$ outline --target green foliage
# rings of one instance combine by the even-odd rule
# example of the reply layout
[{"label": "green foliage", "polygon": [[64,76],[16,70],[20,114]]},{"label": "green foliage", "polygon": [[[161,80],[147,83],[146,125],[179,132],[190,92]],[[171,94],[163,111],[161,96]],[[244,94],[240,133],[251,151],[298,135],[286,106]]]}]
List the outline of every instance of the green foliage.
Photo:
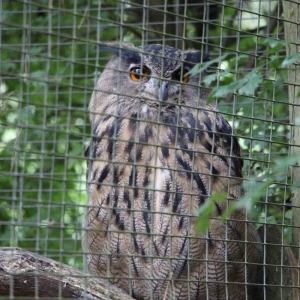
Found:
[{"label": "green foliage", "polygon": [[[90,133],[87,106],[94,84],[94,74],[97,63],[97,54],[91,45],[77,41],[73,43],[74,17],[72,12],[63,12],[64,7],[58,7],[51,12],[47,9],[48,1],[41,1],[38,6],[9,1],[3,3],[3,19],[5,23],[2,28],[1,71],[0,92],[0,149],[1,169],[0,246],[16,246],[38,252],[71,265],[82,266],[81,247],[81,235],[82,221],[85,213],[86,195],[86,184],[85,179],[86,161],[82,154],[88,142]],[[52,23],[53,35],[44,31],[49,27]],[[85,32],[75,27],[79,37]],[[66,8],[74,5],[64,1]],[[25,29],[26,23],[31,28],[27,32]],[[75,22],[79,27],[80,17]],[[69,255],[62,255],[61,251]],[[83,12],[85,6],[81,5]]]},{"label": "green foliage", "polygon": [[[286,185],[287,175],[291,166],[295,166],[300,156],[289,156],[276,161],[271,169],[266,170],[264,174],[244,181],[244,187],[247,192],[244,196],[239,199],[229,201],[230,204],[221,216],[221,220],[224,221],[229,218],[234,211],[241,209],[247,209],[248,215],[257,218],[258,226],[264,223],[276,223],[276,217],[282,217],[281,212],[278,216],[274,211],[270,216],[266,216],[265,212],[262,213],[258,211],[258,203],[261,199],[262,195],[268,195],[268,191],[274,186],[283,185],[290,191],[298,187],[300,183],[300,181],[297,181],[292,184]],[[199,217],[197,225],[200,232],[205,233],[209,226],[209,222],[212,217],[215,210],[215,203],[227,201],[227,197],[226,193],[214,194],[210,199],[209,198],[206,202],[199,210]],[[291,210],[287,210],[284,217],[285,221],[281,220],[281,225],[287,225],[291,219]],[[290,229],[292,228],[287,227],[285,238],[290,242]]]},{"label": "green foliage", "polygon": [[210,225],[210,221],[212,217],[215,210],[215,204],[221,202],[222,202],[226,199],[227,195],[226,193],[219,193],[211,196],[200,208],[198,212],[199,216],[197,223],[197,227],[198,229],[201,233],[205,233],[209,227]]},{"label": "green foliage", "polygon": [[[274,85],[278,85],[286,73],[284,69],[294,63],[299,59],[300,55],[299,52],[289,56],[279,55],[270,55],[281,51],[286,46],[287,42],[283,41],[267,38],[260,41],[261,44],[270,46],[269,49],[265,52],[265,56],[259,57],[257,59],[258,66],[249,72],[243,71],[239,73],[234,73],[230,70],[237,65],[239,60],[244,59],[249,60],[251,55],[241,55],[241,57],[229,59],[227,62],[227,68],[214,74],[208,75],[203,78],[203,82],[207,87],[211,86],[213,82],[219,80],[220,84],[214,87],[211,92],[208,99],[209,103],[216,99],[226,98],[231,93],[248,96],[254,96],[264,80],[272,80]],[[198,64],[189,72],[192,76],[198,73],[201,73],[208,70],[213,65],[218,63],[220,66],[228,55],[224,55],[208,62]],[[268,92],[267,86],[262,86],[260,93]],[[275,71],[279,73],[275,78],[271,79]],[[268,56],[268,69],[265,64],[266,56]]]}]

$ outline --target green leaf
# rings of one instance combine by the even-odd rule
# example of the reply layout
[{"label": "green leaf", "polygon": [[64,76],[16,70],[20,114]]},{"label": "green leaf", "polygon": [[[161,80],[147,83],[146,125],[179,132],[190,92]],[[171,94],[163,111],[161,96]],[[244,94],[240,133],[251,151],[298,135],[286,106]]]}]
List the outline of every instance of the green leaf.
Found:
[{"label": "green leaf", "polygon": [[221,77],[226,76],[230,73],[226,71],[223,72],[217,72],[213,74],[207,75],[203,78],[203,82],[205,85],[206,86],[210,86],[212,82],[216,81],[217,79]]},{"label": "green leaf", "polygon": [[199,74],[205,71],[212,65],[218,63],[218,64],[222,62],[227,56],[227,54],[224,55],[219,57],[215,59],[204,63],[200,63],[194,66],[188,73],[189,75],[193,76],[197,74]]},{"label": "green leaf", "polygon": [[269,47],[274,48],[280,46],[281,46],[281,48],[287,45],[289,43],[283,40],[276,39],[270,38],[265,38],[260,40],[259,39],[258,43],[261,44],[269,46]]},{"label": "green leaf", "polygon": [[201,233],[205,233],[209,227],[212,216],[215,209],[215,203],[217,202],[221,202],[227,199],[227,193],[223,192],[224,193],[219,193],[214,195],[210,198],[199,208],[198,213],[199,215],[197,223],[197,228],[200,232]]},{"label": "green leaf", "polygon": [[276,159],[275,164],[275,166],[273,170],[274,173],[278,173],[284,171],[286,171],[287,167],[292,166],[296,164],[300,158],[299,155],[291,155],[285,158]]},{"label": "green leaf", "polygon": [[238,80],[227,85],[215,87],[211,92],[208,98],[208,101],[210,101],[214,98],[221,98],[227,96],[228,94],[237,92],[244,95],[254,95],[256,90],[261,83],[263,82],[263,78],[261,74],[258,72],[262,67],[257,67],[257,68],[246,75],[242,78]]},{"label": "green leaf", "polygon": [[290,65],[296,62],[300,57],[300,53],[294,53],[294,54],[287,56],[282,63],[282,67],[285,67]]},{"label": "green leaf", "polygon": [[269,49],[264,53],[267,54],[272,54],[280,52],[280,51],[289,43],[283,40],[281,40],[270,38],[266,38],[258,41],[258,43],[269,47],[271,49]]},{"label": "green leaf", "polygon": [[205,233],[207,229],[208,229],[210,224],[210,220],[212,216],[215,206],[212,200],[210,199],[209,199],[200,207],[199,211],[199,215],[197,223],[197,229],[198,229],[200,233]]},{"label": "green leaf", "polygon": [[229,68],[235,68],[235,66],[236,66],[238,62],[243,63],[247,62],[249,59],[249,55],[244,54],[240,54],[240,55],[234,57],[230,59],[229,58],[228,64],[229,62]]},{"label": "green leaf", "polygon": [[246,95],[254,95],[256,90],[259,86],[262,83],[263,79],[262,75],[255,70],[254,70],[248,74],[244,77],[243,86],[237,91],[241,94]]},{"label": "green leaf", "polygon": [[292,217],[292,210],[289,210],[285,212],[285,218],[290,219],[291,221]]},{"label": "green leaf", "polygon": [[282,67],[282,65],[284,58],[283,56],[273,55],[271,56],[270,57],[269,65],[272,69],[273,68],[277,69]]},{"label": "green leaf", "polygon": [[206,86],[210,86],[212,82],[216,81],[219,76],[219,74],[217,73],[213,74],[211,74],[206,76],[203,78],[203,82],[205,85]]}]

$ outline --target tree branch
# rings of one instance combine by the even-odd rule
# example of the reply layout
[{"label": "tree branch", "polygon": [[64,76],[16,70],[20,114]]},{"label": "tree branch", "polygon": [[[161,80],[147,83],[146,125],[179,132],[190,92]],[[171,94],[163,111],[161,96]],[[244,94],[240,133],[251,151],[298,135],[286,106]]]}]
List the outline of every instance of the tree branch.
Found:
[{"label": "tree branch", "polygon": [[19,296],[23,298],[32,297],[50,297],[73,298],[99,299],[134,300],[127,293],[105,281],[86,274],[82,271],[31,252],[17,248],[0,248],[0,296]]}]

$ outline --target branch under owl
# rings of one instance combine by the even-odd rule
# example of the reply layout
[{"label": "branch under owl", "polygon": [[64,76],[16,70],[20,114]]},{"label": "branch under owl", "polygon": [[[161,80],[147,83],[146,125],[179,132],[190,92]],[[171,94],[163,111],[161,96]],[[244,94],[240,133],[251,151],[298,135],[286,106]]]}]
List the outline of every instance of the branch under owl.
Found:
[{"label": "branch under owl", "polygon": [[73,298],[98,299],[102,300],[107,299],[116,299],[133,300],[130,296],[120,289],[110,284],[106,281],[93,277],[77,269],[42,256],[19,248],[0,248],[0,297],[21,297],[24,299],[39,297],[62,298]]}]

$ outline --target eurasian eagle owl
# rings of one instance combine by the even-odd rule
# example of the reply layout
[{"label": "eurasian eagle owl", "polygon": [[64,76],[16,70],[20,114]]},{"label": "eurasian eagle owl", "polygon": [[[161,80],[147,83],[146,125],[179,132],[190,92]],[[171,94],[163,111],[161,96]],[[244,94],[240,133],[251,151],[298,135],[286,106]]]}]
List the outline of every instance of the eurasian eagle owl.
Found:
[{"label": "eurasian eagle owl", "polygon": [[[100,46],[101,50],[111,51],[114,55],[99,78],[89,106],[91,117],[93,139],[85,152],[89,159],[87,175],[89,203],[83,244],[86,252],[86,263],[90,273],[106,279],[129,293],[136,299],[247,299],[255,299],[256,264],[262,261],[262,251],[258,234],[253,224],[247,221],[245,211],[237,211],[226,221],[220,221],[219,217],[231,201],[239,198],[241,194],[242,166],[241,150],[229,124],[213,105],[205,102],[210,91],[201,84],[205,74],[190,76],[189,72],[194,65],[209,58],[198,51],[180,51],[172,47],[152,44],[143,47],[119,46]],[[227,196],[222,203],[216,203],[209,229],[206,234],[200,234],[196,226],[198,209],[212,195],[225,192]]]}]

